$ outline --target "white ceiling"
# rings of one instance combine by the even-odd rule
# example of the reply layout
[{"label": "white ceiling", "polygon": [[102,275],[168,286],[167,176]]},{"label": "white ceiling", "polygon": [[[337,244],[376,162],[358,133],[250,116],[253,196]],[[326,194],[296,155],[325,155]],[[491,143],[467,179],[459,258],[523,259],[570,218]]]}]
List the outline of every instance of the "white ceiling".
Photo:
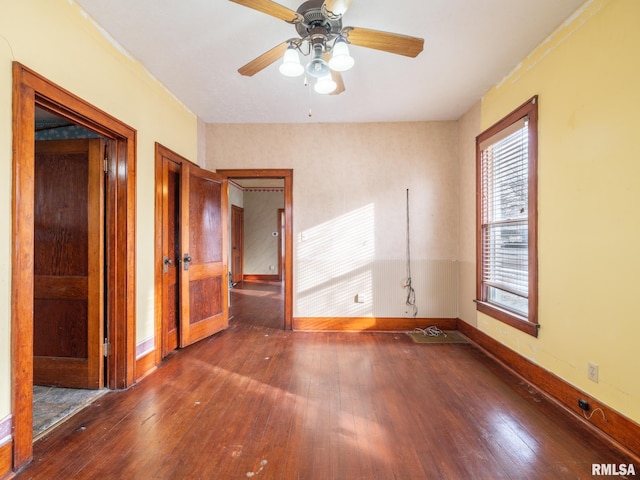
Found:
[{"label": "white ceiling", "polygon": [[[355,46],[350,49],[356,63],[352,70],[342,74],[347,91],[335,96],[320,95],[304,85],[301,78],[285,78],[278,71],[279,61],[252,77],[240,76],[237,69],[271,48],[296,35],[294,26],[270,16],[225,0],[76,0],[112,38],[135,57],[186,106],[207,123],[383,122],[443,120],[457,120],[493,85],[498,82],[585,1],[578,0],[355,0],[343,19],[343,26],[356,26],[425,38],[424,51],[415,59]],[[279,0],[281,4],[295,11],[303,0]]]}]

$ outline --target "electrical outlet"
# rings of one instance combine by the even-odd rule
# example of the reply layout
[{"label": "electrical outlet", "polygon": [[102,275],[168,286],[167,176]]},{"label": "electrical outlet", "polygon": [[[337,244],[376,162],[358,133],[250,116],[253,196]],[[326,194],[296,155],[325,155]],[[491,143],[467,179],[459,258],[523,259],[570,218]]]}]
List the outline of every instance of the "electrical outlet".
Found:
[{"label": "electrical outlet", "polygon": [[588,365],[588,372],[587,370],[588,379],[596,383],[598,383],[599,370],[599,366],[598,365],[591,362],[589,362]]}]

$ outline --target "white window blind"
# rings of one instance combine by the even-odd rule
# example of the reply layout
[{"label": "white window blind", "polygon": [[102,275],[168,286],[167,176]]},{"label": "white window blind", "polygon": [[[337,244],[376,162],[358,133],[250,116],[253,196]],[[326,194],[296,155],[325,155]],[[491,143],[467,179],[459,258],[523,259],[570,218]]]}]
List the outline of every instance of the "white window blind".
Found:
[{"label": "white window blind", "polygon": [[529,272],[528,258],[529,150],[528,118],[524,117],[499,133],[486,140],[480,145],[481,153],[481,201],[482,281],[487,301],[526,317],[528,312]]}]

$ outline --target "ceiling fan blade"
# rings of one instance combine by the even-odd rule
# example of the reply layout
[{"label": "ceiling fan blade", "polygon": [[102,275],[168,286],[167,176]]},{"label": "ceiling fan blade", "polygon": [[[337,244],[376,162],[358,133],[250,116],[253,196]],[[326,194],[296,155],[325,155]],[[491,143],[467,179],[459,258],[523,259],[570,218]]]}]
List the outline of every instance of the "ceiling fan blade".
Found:
[{"label": "ceiling fan blade", "polygon": [[334,16],[340,16],[344,14],[350,6],[353,0],[325,0],[322,9],[322,11]]},{"label": "ceiling fan blade", "polygon": [[336,89],[332,92],[331,91],[330,95],[337,95],[344,92],[345,91],[345,87],[342,75],[338,72],[334,71],[331,71],[332,78],[337,85]]},{"label": "ceiling fan blade", "polygon": [[270,0],[229,0],[233,2],[261,12],[291,23],[297,23],[300,17],[296,12],[284,6]]},{"label": "ceiling fan blade", "polygon": [[282,58],[289,45],[289,41],[285,41],[254,59],[250,62],[238,69],[239,73],[245,76],[252,76],[269,66],[277,60]]},{"label": "ceiling fan blade", "polygon": [[351,44],[415,58],[422,52],[424,44],[424,39],[405,35],[367,29],[356,27],[347,27],[343,29],[343,33]]},{"label": "ceiling fan blade", "polygon": [[[332,70],[330,72],[332,79],[336,84],[336,88],[328,95],[337,95],[345,91],[345,87],[344,83],[343,78],[340,72]],[[327,53],[323,53],[323,59],[328,63],[331,57],[331,55]]]}]

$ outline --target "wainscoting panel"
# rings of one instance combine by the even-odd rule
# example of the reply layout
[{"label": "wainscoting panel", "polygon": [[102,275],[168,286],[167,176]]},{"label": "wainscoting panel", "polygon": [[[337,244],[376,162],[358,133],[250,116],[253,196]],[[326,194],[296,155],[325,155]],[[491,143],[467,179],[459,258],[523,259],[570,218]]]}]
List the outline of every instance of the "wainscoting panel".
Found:
[{"label": "wainscoting panel", "polygon": [[[369,260],[357,256],[334,261],[301,258],[297,261],[295,317],[413,317],[413,309],[406,304],[408,289],[405,285],[407,281],[407,266],[405,261],[400,259],[380,260]],[[457,318],[457,295],[458,285],[457,262],[449,260],[416,260],[411,262],[411,281],[415,294],[416,316],[424,318]]]}]

